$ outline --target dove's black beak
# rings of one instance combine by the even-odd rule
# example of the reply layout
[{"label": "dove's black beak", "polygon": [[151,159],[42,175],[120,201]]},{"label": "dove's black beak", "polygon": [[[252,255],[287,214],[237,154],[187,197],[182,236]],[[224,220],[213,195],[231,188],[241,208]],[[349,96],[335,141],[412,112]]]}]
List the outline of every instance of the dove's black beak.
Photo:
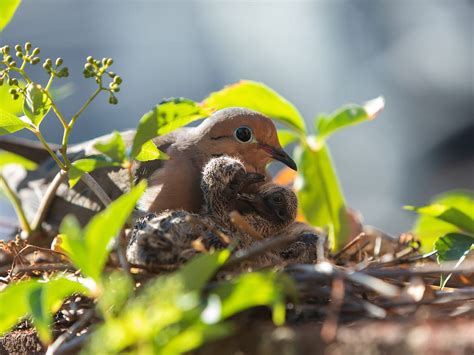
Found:
[{"label": "dove's black beak", "polygon": [[271,151],[271,155],[274,159],[279,161],[283,163],[293,170],[297,171],[297,166],[295,162],[283,149],[279,148],[273,148]]}]

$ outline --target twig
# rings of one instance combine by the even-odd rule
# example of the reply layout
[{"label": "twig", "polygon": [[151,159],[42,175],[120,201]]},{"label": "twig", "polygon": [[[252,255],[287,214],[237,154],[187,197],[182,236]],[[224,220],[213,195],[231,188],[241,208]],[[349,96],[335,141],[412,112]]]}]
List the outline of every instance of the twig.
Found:
[{"label": "twig", "polygon": [[250,247],[249,248],[240,250],[235,253],[224,266],[224,268],[234,266],[243,262],[244,261],[251,259],[263,254],[268,251],[274,249],[291,242],[295,240],[298,236],[292,236],[285,235],[269,239],[265,239],[264,241],[257,243]]},{"label": "twig", "polygon": [[56,175],[48,187],[41,201],[40,205],[34,218],[31,226],[32,230],[36,231],[40,227],[46,216],[48,212],[57,190],[62,182],[64,182],[67,172],[61,169]]},{"label": "twig", "polygon": [[362,232],[358,235],[341,249],[340,251],[335,254],[333,258],[336,259],[338,259],[341,255],[355,244],[359,242],[362,237],[366,236],[366,234]]},{"label": "twig", "polygon": [[97,182],[89,173],[85,173],[81,178],[84,183],[93,191],[102,203],[105,206],[109,206],[112,201],[105,191],[103,189]]},{"label": "twig", "polygon": [[58,337],[48,348],[45,355],[51,355],[60,353],[60,351],[64,351],[64,349],[61,349],[61,346],[74,335],[83,329],[89,320],[93,317],[95,313],[95,309],[88,309],[80,319],[76,322],[67,330]]},{"label": "twig", "polygon": [[13,190],[11,188],[6,180],[2,174],[0,174],[0,186],[4,191],[7,197],[11,202],[18,217],[22,228],[28,235],[31,234],[31,228],[26,216],[20,200]]},{"label": "twig", "polygon": [[331,303],[329,307],[328,315],[321,329],[321,337],[327,344],[335,340],[337,333],[337,328],[339,317],[340,310],[344,300],[344,296],[345,292],[344,282],[342,278],[337,277],[333,280],[331,294]]}]

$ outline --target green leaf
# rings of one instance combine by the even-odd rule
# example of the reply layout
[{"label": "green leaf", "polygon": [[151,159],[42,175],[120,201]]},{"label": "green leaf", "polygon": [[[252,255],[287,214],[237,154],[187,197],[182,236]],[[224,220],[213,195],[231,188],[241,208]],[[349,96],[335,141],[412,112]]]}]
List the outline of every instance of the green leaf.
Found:
[{"label": "green leaf", "polygon": [[[432,217],[438,219],[456,226],[459,230],[463,230],[469,233],[474,234],[474,218],[466,214],[460,210],[456,208],[437,203],[431,205],[420,207],[409,206],[405,206],[405,209],[414,211],[420,214]],[[473,209],[471,214],[474,214],[474,204]]]},{"label": "green leaf", "polygon": [[296,108],[287,100],[275,91],[262,83],[246,80],[227,86],[221,90],[210,94],[207,98],[202,101],[202,106],[215,110],[231,107],[242,107],[254,110],[273,118],[295,130],[302,133],[306,133],[305,123],[303,118]]},{"label": "green leaf", "polygon": [[289,130],[281,129],[277,131],[278,135],[278,139],[282,147],[286,147],[285,146],[294,142],[299,138],[297,134],[294,132]]},{"label": "green leaf", "polygon": [[[0,110],[6,111],[12,114],[16,115],[20,113],[22,113],[22,100],[16,99],[18,100],[14,100],[9,92],[10,87],[7,85],[3,85],[1,86],[0,87]],[[22,87],[25,84],[22,82],[19,83]],[[2,0],[0,0],[1,3]]]},{"label": "green leaf", "polygon": [[91,172],[99,168],[116,166],[120,166],[120,163],[110,161],[101,156],[97,156],[78,160],[73,162],[68,172],[69,185],[71,188],[75,186],[82,176],[86,173]]},{"label": "green leaf", "polygon": [[[452,224],[430,216],[422,215],[418,217],[412,230],[420,239],[422,243],[422,251],[427,252],[432,251],[434,247],[434,244],[439,237],[452,232],[462,232],[459,228]],[[432,204],[438,204],[450,207],[455,208],[471,218],[473,218],[474,204],[474,191],[470,190],[453,190],[434,197],[430,202]]]},{"label": "green leaf", "polygon": [[323,115],[319,116],[315,123],[318,134],[318,139],[324,139],[339,129],[357,124],[365,121],[374,119],[384,108],[384,100],[381,96],[368,102],[363,106],[351,104],[337,110],[329,115]]},{"label": "green leaf", "polygon": [[474,237],[465,234],[455,233],[448,233],[437,240],[435,244],[435,248],[438,253],[438,262],[450,261],[454,260],[458,260],[467,255],[469,251],[474,244]]},{"label": "green leaf", "polygon": [[20,165],[24,168],[28,170],[34,170],[37,168],[37,164],[34,162],[19,155],[12,153],[4,151],[0,151],[0,169],[4,166],[8,165],[9,164],[15,164]]},{"label": "green leaf", "polygon": [[27,117],[31,120],[34,125],[38,127],[51,108],[51,102],[48,97],[44,92],[41,85],[33,83],[29,83],[26,88],[26,93],[23,106],[23,111]]},{"label": "green leaf", "polygon": [[0,335],[4,334],[20,321],[21,318],[27,315],[29,310],[28,295],[35,286],[35,281],[27,281],[8,285],[7,288],[0,292]]},{"label": "green leaf", "polygon": [[135,156],[135,160],[142,161],[147,161],[159,159],[169,159],[169,156],[163,152],[160,151],[153,142],[153,140],[149,140],[142,145],[140,150],[138,154]]},{"label": "green leaf", "polygon": [[[345,202],[331,159],[328,148],[324,145],[311,144],[306,147],[299,146],[295,152],[297,164],[299,168],[299,173],[295,185],[297,192],[299,204],[307,221],[316,226],[328,227],[329,239],[333,250],[338,250],[348,242],[349,232],[349,224]],[[309,142],[313,141],[310,137]]]},{"label": "green leaf", "polygon": [[30,127],[29,123],[13,114],[3,110],[4,109],[0,109],[0,136],[13,133],[25,128]]},{"label": "green leaf", "polygon": [[156,106],[153,110],[146,113],[140,120],[133,142],[130,156],[133,159],[140,153],[142,145],[155,137],[166,134],[176,129],[186,125],[194,121],[208,116],[210,112],[197,104],[191,100],[183,98],[173,98]]},{"label": "green leaf", "polygon": [[[294,287],[285,275],[274,272],[253,272],[241,275],[229,282],[219,285],[216,289],[211,292],[210,300],[201,317],[204,322],[212,324],[232,316],[244,310],[259,306],[266,306],[273,307],[277,312],[273,314],[277,325],[283,325],[285,318],[285,314],[284,301],[287,294],[294,291]],[[212,299],[213,295],[218,295],[220,302]],[[283,303],[283,309],[280,307]]]},{"label": "green leaf", "polygon": [[78,224],[69,218],[64,220],[60,228],[61,234],[64,234],[62,246],[68,254],[75,265],[82,270],[83,274],[99,282],[101,273],[106,261],[108,254],[107,246],[118,234],[130,215],[139,199],[145,190],[146,186],[146,182],[140,182],[137,186],[111,203],[105,210],[95,215],[85,228],[84,231],[80,231]]},{"label": "green leaf", "polygon": [[121,163],[124,161],[126,148],[125,143],[121,135],[118,131],[114,131],[111,135],[110,139],[104,142],[95,143],[94,148],[105,155],[111,158],[113,161]]},{"label": "green leaf", "polygon": [[31,280],[10,285],[0,293],[0,325],[0,335],[12,328],[20,319],[29,315],[33,317],[33,322],[43,343],[48,344],[52,338],[50,330],[52,319],[52,314],[58,311],[59,308],[65,298],[75,293],[90,294],[89,290],[79,282],[60,277],[46,282],[37,280]]},{"label": "green leaf", "polygon": [[11,20],[21,2],[21,0],[0,0],[0,32],[4,31],[3,30],[8,24]]}]

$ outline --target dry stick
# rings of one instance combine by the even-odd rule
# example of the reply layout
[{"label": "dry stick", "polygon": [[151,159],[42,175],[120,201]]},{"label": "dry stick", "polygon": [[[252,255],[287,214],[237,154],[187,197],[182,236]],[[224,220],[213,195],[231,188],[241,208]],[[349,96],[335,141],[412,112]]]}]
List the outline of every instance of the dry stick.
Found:
[{"label": "dry stick", "polygon": [[355,244],[359,242],[362,237],[366,235],[364,232],[363,232],[358,235],[341,249],[341,250],[334,255],[333,259],[337,259],[346,251]]},{"label": "dry stick", "polygon": [[61,351],[61,347],[66,341],[70,339],[70,337],[81,331],[88,321],[94,316],[95,311],[94,309],[90,309],[85,312],[83,316],[68,329],[55,340],[48,348],[45,355],[50,355],[57,354],[57,351]]},{"label": "dry stick", "polygon": [[38,230],[45,218],[47,214],[58,189],[62,182],[64,182],[67,172],[61,169],[56,175],[48,187],[41,201],[40,205],[34,218],[31,226],[33,231]]},{"label": "dry stick", "polygon": [[434,264],[417,267],[413,268],[405,269],[398,268],[390,269],[367,269],[363,271],[367,274],[378,277],[403,277],[419,275],[420,276],[437,274],[444,273],[462,274],[467,273],[474,273],[474,261],[469,261],[456,268],[456,262],[446,262],[442,265]]},{"label": "dry stick", "polygon": [[267,239],[261,242],[254,244],[253,246],[246,249],[240,250],[235,253],[224,266],[224,268],[234,266],[243,262],[247,260],[252,259],[272,249],[274,249],[293,241],[298,237],[294,236],[283,235],[275,238]]},{"label": "dry stick", "polygon": [[97,182],[89,173],[85,173],[81,178],[84,183],[92,190],[103,204],[105,206],[109,206],[112,201],[105,191],[103,189]]},{"label": "dry stick", "polygon": [[341,277],[337,277],[332,281],[331,299],[331,303],[329,307],[328,315],[321,329],[321,337],[325,343],[330,343],[335,340],[337,333],[337,328],[339,317],[340,310],[344,300],[345,289],[343,280]]}]

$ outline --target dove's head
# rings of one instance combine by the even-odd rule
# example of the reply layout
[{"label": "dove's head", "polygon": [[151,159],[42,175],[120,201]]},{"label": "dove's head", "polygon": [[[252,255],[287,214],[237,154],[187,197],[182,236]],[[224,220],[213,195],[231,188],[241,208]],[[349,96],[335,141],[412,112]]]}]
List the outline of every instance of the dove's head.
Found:
[{"label": "dove's head", "polygon": [[236,157],[240,159],[248,172],[256,172],[261,174],[265,174],[266,165],[273,160],[278,160],[294,170],[298,169],[292,158],[283,150],[278,139],[276,128],[272,120],[264,115],[252,110],[241,108],[229,108],[217,111],[204,121],[199,127],[199,133],[201,137],[197,143],[201,151],[205,152],[211,157],[216,157],[224,155]]}]

